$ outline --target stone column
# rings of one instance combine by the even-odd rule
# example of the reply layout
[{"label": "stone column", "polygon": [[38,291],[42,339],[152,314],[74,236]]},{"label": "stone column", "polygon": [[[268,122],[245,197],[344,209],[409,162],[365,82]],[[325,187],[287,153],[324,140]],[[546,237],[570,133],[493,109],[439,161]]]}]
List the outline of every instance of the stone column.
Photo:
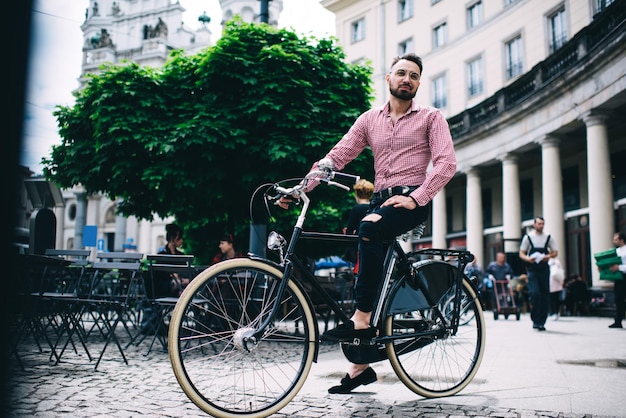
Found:
[{"label": "stone column", "polygon": [[[127,221],[126,217],[120,214],[117,214],[115,220],[115,226],[114,247],[113,251],[122,251],[124,250],[123,246],[126,240],[126,233]],[[116,206],[116,210],[122,200],[118,199]]]},{"label": "stone column", "polygon": [[481,179],[479,171],[473,167],[466,172],[467,179],[466,192],[466,208],[467,212],[466,215],[467,249],[473,253],[479,265],[484,266],[484,243],[483,228]]},{"label": "stone column", "polygon": [[517,253],[519,250],[519,246],[521,238],[521,222],[520,188],[518,158],[510,153],[500,158],[502,162],[502,197],[503,227],[504,253]]},{"label": "stone column", "polygon": [[[86,219],[86,224],[98,227],[97,228],[97,239],[105,239],[104,231],[105,223],[105,217],[100,215],[102,211],[101,205],[104,196],[100,193],[90,194],[88,198],[88,207]],[[94,248],[96,255],[98,251],[97,247],[92,247]]]},{"label": "stone column", "polygon": [[87,196],[85,191],[81,190],[74,191],[77,201],[76,202],[76,214],[74,230],[74,249],[84,249],[83,244],[83,231],[86,224],[87,212]]},{"label": "stone column", "polygon": [[446,249],[447,245],[446,234],[447,236],[446,207],[446,198],[445,187],[432,199],[432,248]]},{"label": "stone column", "polygon": [[551,136],[547,136],[540,142],[542,149],[542,188],[543,216],[545,220],[545,232],[551,235],[554,239],[557,245],[558,255],[562,265],[567,266],[565,242],[566,242],[565,231],[563,201],[562,173],[561,170],[559,139]]},{"label": "stone column", "polygon": [[[613,225],[614,213],[610,158],[606,120],[606,116],[590,112],[582,117],[587,129],[587,158],[589,217],[590,247],[591,253],[589,257],[593,261],[593,253],[604,251],[613,247],[612,239],[615,231]],[[607,285],[599,280],[599,273],[594,266],[592,270],[592,286]]]},{"label": "stone column", "polygon": [[137,244],[138,248],[138,252],[146,254],[153,254],[157,253],[158,249],[156,243],[156,239],[153,239],[152,232],[152,226],[150,221],[142,219],[139,224],[139,231],[138,236],[139,236]]},{"label": "stone column", "polygon": [[66,207],[67,203],[65,203],[65,206],[61,208],[55,207],[53,210],[55,214],[57,222],[56,231],[56,237],[55,248],[60,249],[65,249],[65,233],[64,235],[65,225]]},{"label": "stone column", "polygon": [[136,216],[129,216],[126,220],[125,240],[125,244],[131,244],[136,246],[138,248],[134,251],[141,252],[139,249],[140,230],[139,221]]}]

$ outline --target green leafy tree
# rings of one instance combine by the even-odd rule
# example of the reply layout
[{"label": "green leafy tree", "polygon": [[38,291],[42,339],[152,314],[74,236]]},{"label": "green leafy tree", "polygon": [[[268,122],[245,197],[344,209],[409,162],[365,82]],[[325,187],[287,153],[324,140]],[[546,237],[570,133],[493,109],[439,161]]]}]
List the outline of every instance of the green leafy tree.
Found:
[{"label": "green leafy tree", "polygon": [[[154,69],[131,63],[104,66],[100,74],[91,76],[84,89],[76,93],[76,103],[70,107],[58,106],[55,112],[62,141],[43,162],[45,176],[66,189],[80,184],[90,193],[102,193],[113,199],[120,199],[119,212],[150,220],[155,213],[163,217],[173,215],[186,231],[186,250],[196,256],[200,262],[208,262],[216,250],[218,238],[227,231],[247,241],[251,206],[257,223],[267,223],[259,203],[250,204],[250,198],[259,185],[303,176],[312,164],[324,155],[371,102],[371,69],[367,66],[344,63],[345,56],[335,40],[300,36],[289,30],[277,29],[265,24],[249,24],[237,19],[226,24],[224,33],[216,45],[192,56],[175,50],[162,68]],[[342,214],[354,203],[351,194],[318,188],[314,192],[316,205],[309,218],[310,229],[339,231],[343,225]],[[372,179],[371,155],[364,153],[345,170]],[[284,231],[293,224],[293,212],[278,214],[275,220]],[[306,250],[318,256],[323,254],[313,247]],[[247,242],[239,242],[239,249],[246,251]]]}]

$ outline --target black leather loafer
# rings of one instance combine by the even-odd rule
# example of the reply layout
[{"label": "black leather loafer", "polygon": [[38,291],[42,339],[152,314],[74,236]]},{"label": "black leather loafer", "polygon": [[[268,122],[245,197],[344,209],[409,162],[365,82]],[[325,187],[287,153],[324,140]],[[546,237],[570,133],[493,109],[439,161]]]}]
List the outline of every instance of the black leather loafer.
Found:
[{"label": "black leather loafer", "polygon": [[370,327],[367,329],[359,330],[355,330],[353,320],[348,322],[340,325],[333,329],[327,331],[323,334],[323,338],[327,340],[342,341],[353,341],[354,339],[367,340],[374,338],[376,335],[376,328]]},{"label": "black leather loafer", "polygon": [[360,374],[353,379],[350,378],[348,373],[340,382],[340,385],[329,388],[328,391],[331,394],[347,394],[359,386],[363,385],[367,385],[371,383],[376,382],[377,376],[374,370],[370,366]]}]

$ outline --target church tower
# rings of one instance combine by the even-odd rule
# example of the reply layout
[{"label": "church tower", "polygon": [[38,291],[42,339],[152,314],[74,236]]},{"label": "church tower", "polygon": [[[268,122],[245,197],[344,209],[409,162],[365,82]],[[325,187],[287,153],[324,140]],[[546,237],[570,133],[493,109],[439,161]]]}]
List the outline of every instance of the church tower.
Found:
[{"label": "church tower", "polygon": [[[89,0],[89,6],[85,12],[85,20],[81,27],[83,34],[83,55],[81,75],[98,72],[98,67],[104,63],[118,63],[124,60],[132,61],[142,65],[157,67],[162,66],[173,49],[183,49],[191,54],[211,45],[211,32],[207,25],[211,20],[219,18],[205,15],[197,16],[202,25],[196,31],[183,22],[182,15],[185,10],[178,0]],[[283,7],[283,0],[269,0],[265,3],[259,0],[219,0],[222,10],[221,25],[238,14],[246,22],[263,22],[263,4],[267,5],[267,23],[276,26]]]},{"label": "church tower", "polygon": [[[222,9],[222,24],[237,15],[241,16],[244,21],[258,23],[263,21],[261,14],[262,14],[262,2],[259,0],[220,0],[220,4]],[[268,11],[267,23],[274,26],[278,26],[278,20],[283,8],[283,0],[267,0]]]},{"label": "church tower", "polygon": [[116,63],[126,60],[149,66],[157,67],[163,65],[172,50],[181,48],[192,54],[203,48],[211,45],[211,33],[206,24],[211,19],[207,15],[199,18],[203,25],[195,31],[182,22],[182,15],[185,10],[177,0],[90,0],[89,5],[85,12],[85,20],[81,27],[83,34],[83,57],[81,74],[98,72],[98,67],[105,62]]}]

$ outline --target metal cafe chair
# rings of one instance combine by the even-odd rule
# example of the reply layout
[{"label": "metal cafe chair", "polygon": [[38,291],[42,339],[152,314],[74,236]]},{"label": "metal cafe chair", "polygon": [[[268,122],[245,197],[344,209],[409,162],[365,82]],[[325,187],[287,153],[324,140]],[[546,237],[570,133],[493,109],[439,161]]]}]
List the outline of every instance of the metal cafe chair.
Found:
[{"label": "metal cafe chair", "polygon": [[[18,347],[25,338],[31,338],[38,348],[39,353],[43,353],[42,341],[47,343],[50,349],[50,360],[55,359],[57,363],[61,359],[58,350],[59,345],[65,335],[69,336],[65,345],[71,344],[75,352],[78,353],[77,345],[70,330],[75,323],[72,322],[72,301],[76,299],[78,288],[84,275],[84,271],[88,262],[89,250],[75,250],[47,249],[44,254],[18,254],[18,280],[11,282],[17,285],[14,295],[17,300],[15,316],[19,321],[13,323],[18,326],[11,333],[14,343],[13,352],[22,366],[19,356]],[[76,334],[80,343],[89,357],[89,353],[80,334]]]},{"label": "metal cafe chair", "polygon": [[[39,296],[48,307],[48,323],[57,330],[57,337],[50,358],[55,357],[57,364],[60,360],[60,356],[57,350],[64,335],[68,336],[62,351],[64,351],[68,344],[72,345],[74,352],[78,352],[73,337],[75,335],[91,361],[91,356],[84,340],[81,324],[76,315],[77,301],[82,288],[89,285],[85,281],[85,273],[89,263],[90,250],[66,249],[45,249],[45,256],[49,259],[49,264],[43,276]],[[54,259],[67,262],[62,264],[53,262]]]},{"label": "metal cafe chair", "polygon": [[[148,349],[147,354],[151,352],[155,342],[159,341],[163,349],[167,349],[166,333],[167,335],[169,317],[178,300],[178,295],[183,289],[180,280],[184,278],[191,280],[195,276],[195,271],[192,264],[194,259],[194,255],[150,254],[146,256],[150,281],[147,287],[149,296],[145,304],[153,317],[144,319],[147,327],[141,330],[141,337],[136,344],[141,343],[148,335],[152,335],[152,339]],[[167,297],[156,290],[160,287],[158,283],[164,281],[173,283],[171,289],[173,294]]]},{"label": "metal cafe chair", "polygon": [[92,328],[84,330],[87,337],[96,330],[104,339],[104,345],[93,369],[97,368],[109,344],[115,344],[125,364],[129,364],[116,332],[120,322],[130,336],[127,321],[131,321],[132,308],[143,296],[143,278],[141,261],[144,255],[140,253],[112,252],[99,252],[96,256],[98,260],[90,266],[90,288],[88,294],[79,299],[82,306],[81,315],[89,314]]},{"label": "metal cafe chair", "polygon": [[[46,343],[50,349],[52,357],[57,357],[54,340],[62,328],[59,324],[58,315],[58,307],[43,296],[52,293],[61,286],[52,279],[64,277],[61,273],[72,262],[59,257],[53,257],[37,254],[17,254],[17,274],[15,278],[9,282],[12,296],[15,300],[17,309],[12,314],[11,323],[12,351],[21,367],[24,368],[19,351],[20,344],[27,338],[31,338],[37,347],[39,353],[43,353],[42,341]],[[65,282],[63,292],[69,289],[70,284]],[[53,333],[52,337],[48,334]]]}]

